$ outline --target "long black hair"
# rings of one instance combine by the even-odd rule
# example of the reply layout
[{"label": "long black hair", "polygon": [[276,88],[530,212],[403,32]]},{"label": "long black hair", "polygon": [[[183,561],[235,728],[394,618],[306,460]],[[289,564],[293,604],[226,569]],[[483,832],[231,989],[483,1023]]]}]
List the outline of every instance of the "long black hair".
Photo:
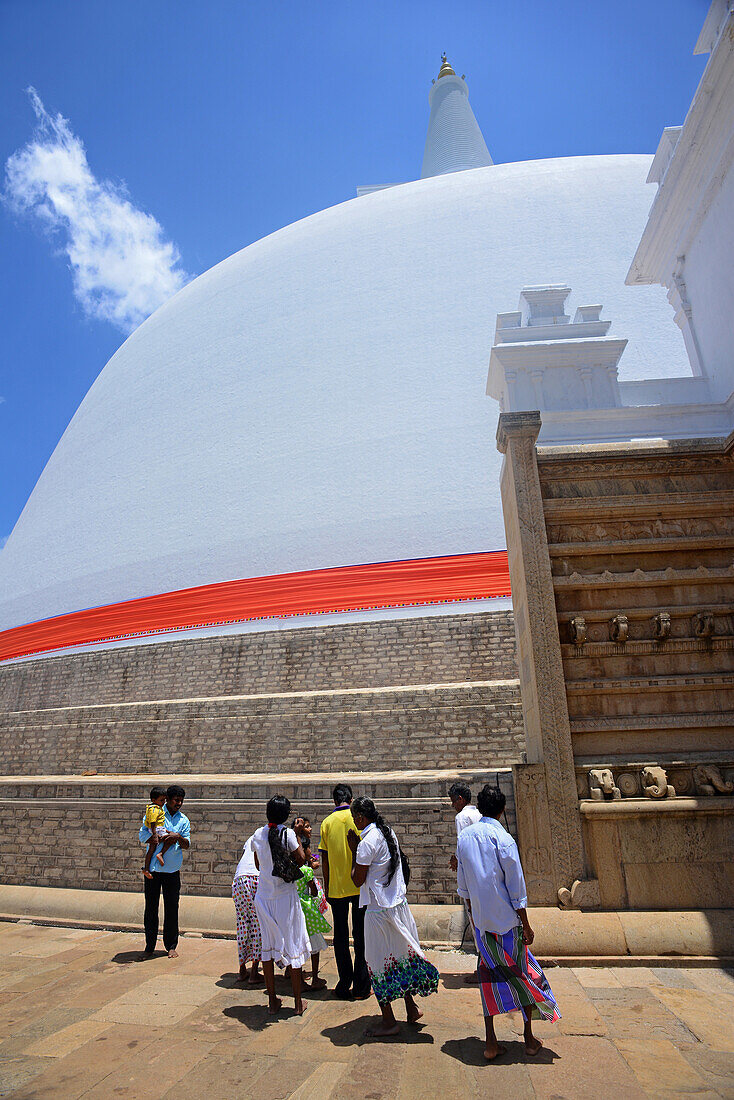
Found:
[{"label": "long black hair", "polygon": [[353,813],[357,813],[366,817],[368,821],[374,823],[384,837],[388,847],[390,856],[390,863],[387,877],[384,883],[385,886],[389,885],[393,878],[401,859],[401,853],[394,834],[389,826],[378,812],[373,801],[369,798],[359,797],[352,802],[351,809]]},{"label": "long black hair", "polygon": [[272,857],[273,867],[272,874],[289,883],[294,882],[301,877],[300,867],[285,846],[285,831],[277,827],[286,822],[290,814],[290,801],[286,796],[275,795],[268,801],[266,809],[268,824],[268,841]]}]

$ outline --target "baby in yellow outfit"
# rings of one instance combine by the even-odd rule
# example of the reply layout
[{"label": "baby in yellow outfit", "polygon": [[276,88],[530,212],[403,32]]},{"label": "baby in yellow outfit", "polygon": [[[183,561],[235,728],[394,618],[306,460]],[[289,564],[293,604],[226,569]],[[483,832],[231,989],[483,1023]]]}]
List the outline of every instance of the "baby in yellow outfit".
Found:
[{"label": "baby in yellow outfit", "polygon": [[153,854],[159,843],[163,842],[162,851],[155,857],[162,867],[164,863],[164,853],[169,845],[167,841],[168,832],[165,826],[165,816],[163,807],[166,800],[166,790],[159,786],[151,788],[150,795],[150,802],[146,808],[143,825],[150,830],[151,836],[147,843],[147,849],[143,872],[146,878],[152,878],[150,867]]}]

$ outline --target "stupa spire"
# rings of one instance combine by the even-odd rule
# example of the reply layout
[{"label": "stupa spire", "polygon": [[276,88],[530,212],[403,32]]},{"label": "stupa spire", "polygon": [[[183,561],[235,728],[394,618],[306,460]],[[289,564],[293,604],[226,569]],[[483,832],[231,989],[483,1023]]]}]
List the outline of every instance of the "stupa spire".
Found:
[{"label": "stupa spire", "polygon": [[493,163],[468,99],[468,90],[463,77],[457,76],[444,53],[440,70],[429,92],[430,113],[422,167],[421,178],[479,167],[488,166]]}]

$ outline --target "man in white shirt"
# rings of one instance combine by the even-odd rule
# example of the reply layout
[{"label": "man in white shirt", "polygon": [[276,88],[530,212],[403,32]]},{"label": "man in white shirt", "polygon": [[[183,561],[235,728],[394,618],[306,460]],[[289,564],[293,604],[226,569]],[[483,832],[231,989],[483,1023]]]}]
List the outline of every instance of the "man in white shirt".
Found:
[{"label": "man in white shirt", "polygon": [[462,830],[457,842],[458,894],[468,902],[479,955],[478,973],[484,1011],[486,1035],[485,1058],[490,1062],[507,1050],[496,1042],[493,1023],[494,1015],[521,1009],[525,1018],[524,1035],[526,1054],[536,1055],[543,1045],[532,1033],[531,1019],[534,1011],[543,1019],[555,1020],[560,1017],[553,994],[542,970],[528,949],[535,937],[527,916],[527,893],[516,842],[498,821],[505,808],[505,797],[499,788],[486,785],[476,798],[481,820]]},{"label": "man in white shirt", "polygon": [[[481,819],[481,815],[476,807],[472,803],[472,793],[467,784],[457,781],[450,786],[448,796],[455,813],[455,824],[457,840],[463,830]],[[473,927],[467,905],[464,900],[465,920],[465,927],[462,939],[462,947],[467,926],[471,931],[469,952],[477,953],[474,943]],[[465,975],[464,980],[466,984],[478,984],[477,972],[473,971]],[[453,871],[457,872],[457,858],[455,852],[450,856],[450,866]]]}]

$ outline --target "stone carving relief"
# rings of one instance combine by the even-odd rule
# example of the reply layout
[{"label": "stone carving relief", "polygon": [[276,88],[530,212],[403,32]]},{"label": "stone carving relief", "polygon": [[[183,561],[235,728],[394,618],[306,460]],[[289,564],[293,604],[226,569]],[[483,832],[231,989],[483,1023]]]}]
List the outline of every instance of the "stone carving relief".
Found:
[{"label": "stone carving relief", "polygon": [[643,792],[645,797],[653,799],[675,798],[676,794],[675,789],[668,784],[666,771],[663,767],[643,767],[642,774]]},{"label": "stone carving relief", "polygon": [[699,638],[707,638],[714,636],[715,628],[714,617],[712,613],[708,611],[700,611],[693,616],[692,621],[693,635]]},{"label": "stone carving relief", "polygon": [[609,627],[609,632],[610,640],[618,644],[623,644],[628,640],[629,632],[629,626],[628,617],[623,614],[617,614],[611,621]]},{"label": "stone carving relief", "polygon": [[601,904],[599,883],[597,879],[577,880],[572,883],[571,889],[563,887],[557,891],[558,900],[564,908],[577,909],[599,909]]},{"label": "stone carving relief", "polygon": [[661,611],[652,619],[653,635],[656,641],[665,641],[670,637],[671,631],[671,615],[667,612]]},{"label": "stone carving relief", "polygon": [[691,761],[687,763],[678,762],[662,767],[652,763],[647,765],[636,764],[602,765],[591,769],[577,766],[576,773],[579,799],[590,798],[594,801],[613,802],[626,799],[645,798],[658,799],[701,796],[706,797],[734,795],[734,761],[717,763],[709,762],[704,763]]},{"label": "stone carving relief", "polygon": [[639,775],[633,772],[628,771],[619,773],[617,780],[617,784],[622,796],[627,798],[634,797],[638,797],[640,793],[640,780]]},{"label": "stone carving relief", "polygon": [[654,540],[669,538],[718,536],[734,535],[734,517],[705,518],[657,519],[598,523],[554,524],[548,526],[548,538],[550,543],[586,543],[594,541],[612,541]]},{"label": "stone carving relief", "polygon": [[578,647],[583,646],[587,639],[587,627],[585,618],[582,616],[574,616],[570,621],[570,630],[573,643]]},{"label": "stone carving relief", "polygon": [[725,780],[719,768],[714,765],[697,765],[693,771],[693,782],[695,786],[696,793],[706,796],[725,795],[731,794],[734,789],[734,782]]},{"label": "stone carving relief", "polygon": [[615,785],[613,773],[609,767],[604,769],[594,769],[589,771],[588,776],[589,792],[591,799],[595,801],[616,800],[621,799],[622,795],[619,787]]}]

